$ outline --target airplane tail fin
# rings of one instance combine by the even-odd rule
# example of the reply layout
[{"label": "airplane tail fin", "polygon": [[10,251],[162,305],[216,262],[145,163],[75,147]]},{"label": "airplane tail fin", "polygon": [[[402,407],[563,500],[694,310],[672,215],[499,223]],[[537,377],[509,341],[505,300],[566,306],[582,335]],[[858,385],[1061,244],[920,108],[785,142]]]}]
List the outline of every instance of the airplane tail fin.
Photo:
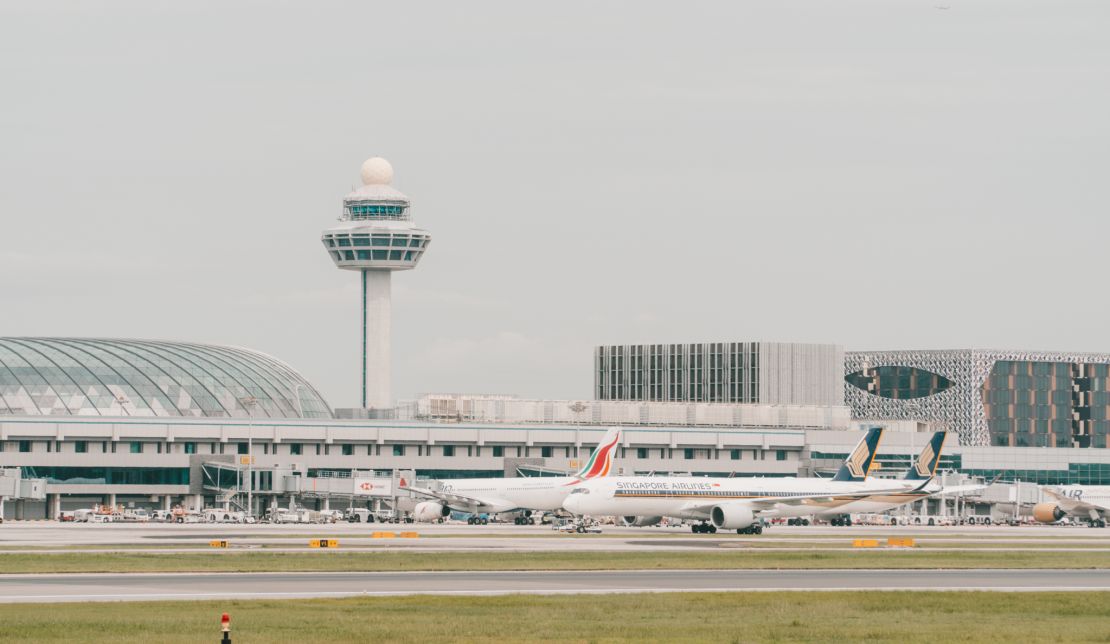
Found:
[{"label": "airplane tail fin", "polygon": [[621,432],[620,428],[614,427],[607,432],[601,441],[593,451],[588,461],[574,476],[584,480],[608,475],[612,464],[612,459],[620,439]]},{"label": "airplane tail fin", "polygon": [[932,479],[935,475],[942,452],[943,446],[947,436],[947,432],[936,432],[920,453],[907,472],[903,479],[913,481],[927,481]]},{"label": "airplane tail fin", "polygon": [[837,481],[846,481],[859,482],[865,480],[873,465],[875,456],[883,431],[883,427],[876,427],[869,430],[848,456],[832,480]]}]

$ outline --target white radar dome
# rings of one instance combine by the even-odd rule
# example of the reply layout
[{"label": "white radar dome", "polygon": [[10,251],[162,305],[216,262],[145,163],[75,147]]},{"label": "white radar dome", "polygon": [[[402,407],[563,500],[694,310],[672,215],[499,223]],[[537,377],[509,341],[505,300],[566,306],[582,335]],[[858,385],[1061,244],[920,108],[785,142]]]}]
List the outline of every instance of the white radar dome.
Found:
[{"label": "white radar dome", "polygon": [[386,159],[379,157],[372,157],[364,162],[361,167],[361,179],[365,185],[388,185],[392,182],[394,173],[392,166]]}]

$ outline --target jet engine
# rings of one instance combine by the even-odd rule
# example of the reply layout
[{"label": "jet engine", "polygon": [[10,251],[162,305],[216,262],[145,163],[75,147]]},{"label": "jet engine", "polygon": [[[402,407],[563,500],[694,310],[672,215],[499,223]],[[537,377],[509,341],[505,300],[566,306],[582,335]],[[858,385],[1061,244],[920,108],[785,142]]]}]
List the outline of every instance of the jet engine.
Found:
[{"label": "jet engine", "polygon": [[658,525],[662,520],[662,516],[621,516],[621,521],[624,526],[635,527],[648,527]]},{"label": "jet engine", "polygon": [[1032,514],[1035,520],[1042,523],[1054,523],[1062,519],[1066,514],[1056,503],[1039,503],[1033,507]]},{"label": "jet engine", "polygon": [[755,521],[754,514],[750,506],[739,504],[726,504],[713,507],[710,513],[710,517],[714,527],[726,529],[742,529],[751,526]]},{"label": "jet engine", "polygon": [[416,522],[434,522],[450,514],[450,509],[441,503],[434,501],[425,501],[416,505],[413,512],[413,517]]}]

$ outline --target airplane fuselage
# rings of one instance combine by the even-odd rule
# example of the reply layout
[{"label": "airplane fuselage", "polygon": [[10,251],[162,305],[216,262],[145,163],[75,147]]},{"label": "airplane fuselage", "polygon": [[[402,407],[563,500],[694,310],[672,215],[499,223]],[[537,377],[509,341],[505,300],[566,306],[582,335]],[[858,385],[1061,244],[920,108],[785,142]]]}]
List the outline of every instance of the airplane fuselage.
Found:
[{"label": "airplane fuselage", "polygon": [[[808,516],[835,509],[848,503],[859,502],[854,499],[836,500],[836,494],[856,494],[871,489],[888,493],[899,488],[913,490],[914,482],[882,480],[871,480],[860,482],[845,482],[811,478],[747,478],[671,477],[610,477],[576,484],[563,504],[564,508],[576,515],[607,516],[662,516],[689,519],[706,519],[712,506],[733,503],[760,503],[767,507],[760,509],[760,517],[787,517]],[[806,500],[800,503],[772,503],[775,498],[812,497],[826,495],[833,498]]]}]

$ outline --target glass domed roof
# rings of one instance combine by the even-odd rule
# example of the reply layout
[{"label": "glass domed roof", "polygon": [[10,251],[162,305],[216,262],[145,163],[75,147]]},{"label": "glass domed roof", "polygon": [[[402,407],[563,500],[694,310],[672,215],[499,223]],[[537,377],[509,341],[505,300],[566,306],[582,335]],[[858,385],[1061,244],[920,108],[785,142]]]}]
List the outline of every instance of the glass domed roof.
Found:
[{"label": "glass domed roof", "polygon": [[0,415],[81,415],[160,417],[172,416],[207,417],[332,418],[332,411],[318,391],[290,366],[268,355],[242,348],[179,342],[66,338],[22,338],[0,337]]}]

